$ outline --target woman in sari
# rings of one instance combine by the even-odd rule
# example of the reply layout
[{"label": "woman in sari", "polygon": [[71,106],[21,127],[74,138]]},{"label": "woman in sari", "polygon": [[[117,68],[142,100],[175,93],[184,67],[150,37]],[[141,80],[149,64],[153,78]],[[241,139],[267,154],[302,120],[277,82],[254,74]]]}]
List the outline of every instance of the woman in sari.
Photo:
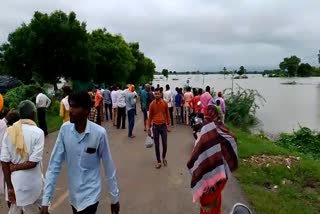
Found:
[{"label": "woman in sari", "polygon": [[221,195],[227,181],[229,173],[234,171],[238,167],[237,152],[237,142],[236,138],[222,123],[215,105],[209,105],[205,113],[205,123],[201,130],[199,138],[196,142],[190,159],[187,164],[187,166],[192,176],[191,185],[193,197],[193,202],[200,202],[200,214],[221,214],[222,196]]}]

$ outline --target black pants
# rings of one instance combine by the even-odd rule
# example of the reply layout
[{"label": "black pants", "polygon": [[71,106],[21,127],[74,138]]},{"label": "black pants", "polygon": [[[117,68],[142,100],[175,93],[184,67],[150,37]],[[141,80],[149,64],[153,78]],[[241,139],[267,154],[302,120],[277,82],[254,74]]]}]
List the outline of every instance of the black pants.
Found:
[{"label": "black pants", "polygon": [[171,125],[173,126],[174,125],[173,120],[173,107],[169,107],[169,111],[171,120]]},{"label": "black pants", "polygon": [[37,110],[37,114],[39,126],[43,131],[45,136],[48,135],[47,127],[46,122],[46,108],[38,108]]},{"label": "black pants", "polygon": [[164,159],[166,158],[167,148],[167,125],[165,124],[161,124],[163,125],[153,125],[153,134],[154,138],[155,150],[156,156],[158,163],[161,163],[160,154],[160,144],[159,139],[161,135],[161,139],[163,150],[162,155],[162,159]]},{"label": "black pants", "polygon": [[132,109],[127,112],[128,118],[128,137],[130,137],[134,134],[132,134],[134,126],[135,120],[135,111],[136,113],[135,109]]},{"label": "black pants", "polygon": [[118,111],[117,122],[117,128],[119,129],[121,124],[123,130],[124,129],[125,129],[126,113],[126,107],[120,108],[122,107],[118,107]]},{"label": "black pants", "polygon": [[96,213],[99,202],[98,202],[95,204],[91,205],[83,210],[78,212],[77,211],[72,205],[73,214],[94,214]]},{"label": "black pants", "polygon": [[106,120],[108,120],[108,110],[110,115],[110,120],[112,120],[112,104],[105,104],[105,110],[106,116]]}]

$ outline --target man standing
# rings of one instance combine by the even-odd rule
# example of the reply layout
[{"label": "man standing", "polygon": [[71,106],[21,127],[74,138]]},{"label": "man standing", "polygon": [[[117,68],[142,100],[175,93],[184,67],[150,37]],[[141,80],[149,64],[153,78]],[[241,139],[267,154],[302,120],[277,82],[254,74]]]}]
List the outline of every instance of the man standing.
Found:
[{"label": "man standing", "polygon": [[143,113],[144,125],[144,131],[146,131],[147,123],[148,116],[147,115],[148,109],[147,102],[148,96],[148,92],[146,90],[147,87],[149,87],[149,84],[146,84],[142,89],[140,93],[141,103],[141,109]]},{"label": "man standing", "polygon": [[188,86],[186,90],[187,90],[184,95],[184,106],[185,118],[184,122],[185,120],[186,125],[189,125],[189,117],[191,109],[190,107],[190,103],[193,97],[193,95],[191,91],[191,88]]},{"label": "man standing", "polygon": [[19,214],[23,213],[28,214],[39,213],[40,205],[39,201],[42,189],[42,177],[41,164],[43,155],[44,141],[44,134],[42,130],[37,127],[35,122],[36,108],[34,104],[30,101],[26,100],[21,102],[18,107],[20,116],[21,119],[8,128],[7,132],[4,137],[1,152],[1,161],[5,180],[7,187],[7,199],[11,204],[9,212],[11,214]]},{"label": "man standing", "polygon": [[69,96],[71,92],[71,88],[70,87],[66,85],[62,89],[64,93],[64,98],[62,99],[60,103],[60,107],[59,116],[62,117],[64,123],[65,122],[69,121],[69,107],[68,96]]},{"label": "man standing", "polygon": [[166,91],[165,91],[163,96],[165,101],[167,102],[169,110],[171,122],[172,127],[173,125],[173,93],[170,89],[170,87],[168,83],[166,86]]},{"label": "man standing", "polygon": [[212,97],[210,93],[210,86],[206,86],[206,87],[205,91],[207,91],[200,96],[201,108],[201,113],[202,113],[206,114],[207,106],[211,103],[212,99]]},{"label": "man standing", "polygon": [[155,99],[154,94],[154,87],[153,87],[149,85],[150,86],[146,87],[147,93],[148,93],[147,102],[147,109],[149,113],[149,108],[152,101]]},{"label": "man standing", "polygon": [[103,91],[102,95],[103,94],[104,105],[105,107],[106,121],[108,121],[108,112],[109,110],[110,120],[112,120],[112,102],[111,93],[109,89],[107,88]]},{"label": "man standing", "polygon": [[96,88],[95,95],[95,102],[94,107],[96,108],[97,114],[97,124],[100,125],[101,125],[101,122],[103,118],[102,118],[103,102],[103,97],[101,93],[100,88]]},{"label": "man standing", "polygon": [[155,146],[155,150],[157,161],[156,167],[157,169],[161,168],[161,164],[159,142],[159,138],[161,135],[163,149],[162,158],[164,166],[168,165],[167,164],[166,158],[167,148],[167,132],[170,125],[170,116],[168,106],[166,102],[162,99],[161,98],[160,89],[156,88],[154,93],[155,99],[150,105],[149,111],[148,130],[148,135],[151,136],[151,128],[152,128],[154,139]]},{"label": "man standing", "polygon": [[135,116],[136,108],[135,110],[136,102],[136,95],[134,92],[135,90],[133,85],[130,85],[129,89],[126,93],[126,107],[128,118],[128,136],[129,138],[133,138],[136,137],[132,134],[134,126],[135,120]]},{"label": "man standing", "polygon": [[69,95],[70,111],[70,122],[65,123],[61,128],[55,145],[52,152],[47,171],[41,213],[48,214],[48,206],[52,198],[58,176],[60,172],[63,161],[66,160],[68,172],[68,180],[69,200],[72,207],[73,213],[90,214],[96,213],[102,189],[101,186],[100,164],[102,159],[105,175],[111,197],[111,213],[119,214],[119,192],[116,179],[116,172],[111,155],[106,132],[104,128],[86,119],[90,111],[91,101],[89,95],[84,92]]},{"label": "man standing", "polygon": [[[1,152],[2,142],[6,132],[7,132],[7,126],[11,126],[16,122],[19,120],[19,116],[18,112],[14,111],[15,110],[10,110],[3,119],[0,120],[0,158],[1,156]],[[4,194],[4,180],[2,167],[0,162],[0,194]]]},{"label": "man standing", "polygon": [[118,86],[114,86],[114,87],[111,93],[112,107],[112,115],[113,125],[116,126],[117,124],[117,119],[118,111],[117,113],[118,105],[118,100],[119,92],[119,88]]},{"label": "man standing", "polygon": [[219,100],[220,101],[221,109],[221,119],[222,123],[224,123],[226,110],[225,101],[222,95],[222,92],[220,92],[222,91],[218,92],[218,96],[217,101]]},{"label": "man standing", "polygon": [[41,89],[40,88],[39,93],[36,98],[36,102],[37,112],[39,126],[43,131],[45,136],[49,135],[48,134],[46,122],[46,109],[50,106],[51,102],[51,100],[44,94],[43,94]]},{"label": "man standing", "polygon": [[121,125],[122,129],[125,129],[126,113],[126,90],[119,90],[118,95],[118,102],[117,119],[117,129],[121,129],[120,128]]}]

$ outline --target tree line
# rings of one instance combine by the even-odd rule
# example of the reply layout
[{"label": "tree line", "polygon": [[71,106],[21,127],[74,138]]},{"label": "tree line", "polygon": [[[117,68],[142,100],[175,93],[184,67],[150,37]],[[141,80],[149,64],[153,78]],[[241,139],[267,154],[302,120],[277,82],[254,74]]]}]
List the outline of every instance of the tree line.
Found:
[{"label": "tree line", "polygon": [[26,84],[35,82],[42,83],[50,83],[56,85],[62,77],[68,80],[88,81],[92,80],[96,83],[104,83],[109,85],[117,83],[121,84],[126,83],[144,83],[152,80],[155,69],[155,65],[152,60],[144,55],[139,46],[138,42],[130,43],[126,42],[120,34],[112,34],[105,29],[96,29],[91,32],[87,31],[85,22],[80,22],[77,18],[74,12],[67,14],[62,11],[56,11],[50,14],[43,13],[36,11],[29,24],[24,23],[8,36],[8,41],[0,46],[0,73],[10,75],[16,77]]},{"label": "tree line", "polygon": [[267,75],[270,77],[305,77],[316,76],[320,76],[320,70],[318,67],[312,66],[308,63],[303,63],[301,59],[295,55],[288,57],[284,58],[282,62],[280,62],[279,67],[279,69],[267,70],[264,71],[262,75]]}]

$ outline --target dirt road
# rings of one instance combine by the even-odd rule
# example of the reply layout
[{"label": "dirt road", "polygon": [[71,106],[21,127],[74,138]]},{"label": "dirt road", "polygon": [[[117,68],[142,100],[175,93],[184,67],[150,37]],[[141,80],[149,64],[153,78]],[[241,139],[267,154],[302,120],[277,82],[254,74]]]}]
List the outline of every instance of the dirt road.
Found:
[{"label": "dirt road", "polygon": [[[127,130],[117,130],[110,121],[102,123],[108,132],[109,141],[113,157],[117,170],[117,175],[120,192],[121,213],[126,214],[184,214],[188,213],[193,214],[198,213],[198,207],[192,203],[190,188],[190,178],[186,167],[186,163],[192,150],[193,144],[193,139],[191,131],[189,127],[183,125],[175,126],[168,136],[168,154],[167,156],[168,166],[158,170],[154,168],[155,159],[154,148],[148,149],[144,147],[144,142],[147,134],[143,131],[142,118],[142,114],[138,114],[134,131],[136,138],[132,139],[127,137]],[[71,208],[68,202],[67,180],[66,167],[63,166],[57,184],[51,213],[55,214],[66,213],[72,213]],[[241,201],[246,202],[235,179],[231,178],[227,187],[224,193],[223,206],[224,213],[227,213],[234,203]],[[97,214],[110,213],[110,204],[109,197],[106,188],[106,182],[103,182],[103,195],[100,202]],[[55,142],[57,132],[49,135],[46,139],[44,159],[44,168],[46,169],[50,154]],[[0,213],[6,213],[7,209],[1,196],[0,207]]]}]

